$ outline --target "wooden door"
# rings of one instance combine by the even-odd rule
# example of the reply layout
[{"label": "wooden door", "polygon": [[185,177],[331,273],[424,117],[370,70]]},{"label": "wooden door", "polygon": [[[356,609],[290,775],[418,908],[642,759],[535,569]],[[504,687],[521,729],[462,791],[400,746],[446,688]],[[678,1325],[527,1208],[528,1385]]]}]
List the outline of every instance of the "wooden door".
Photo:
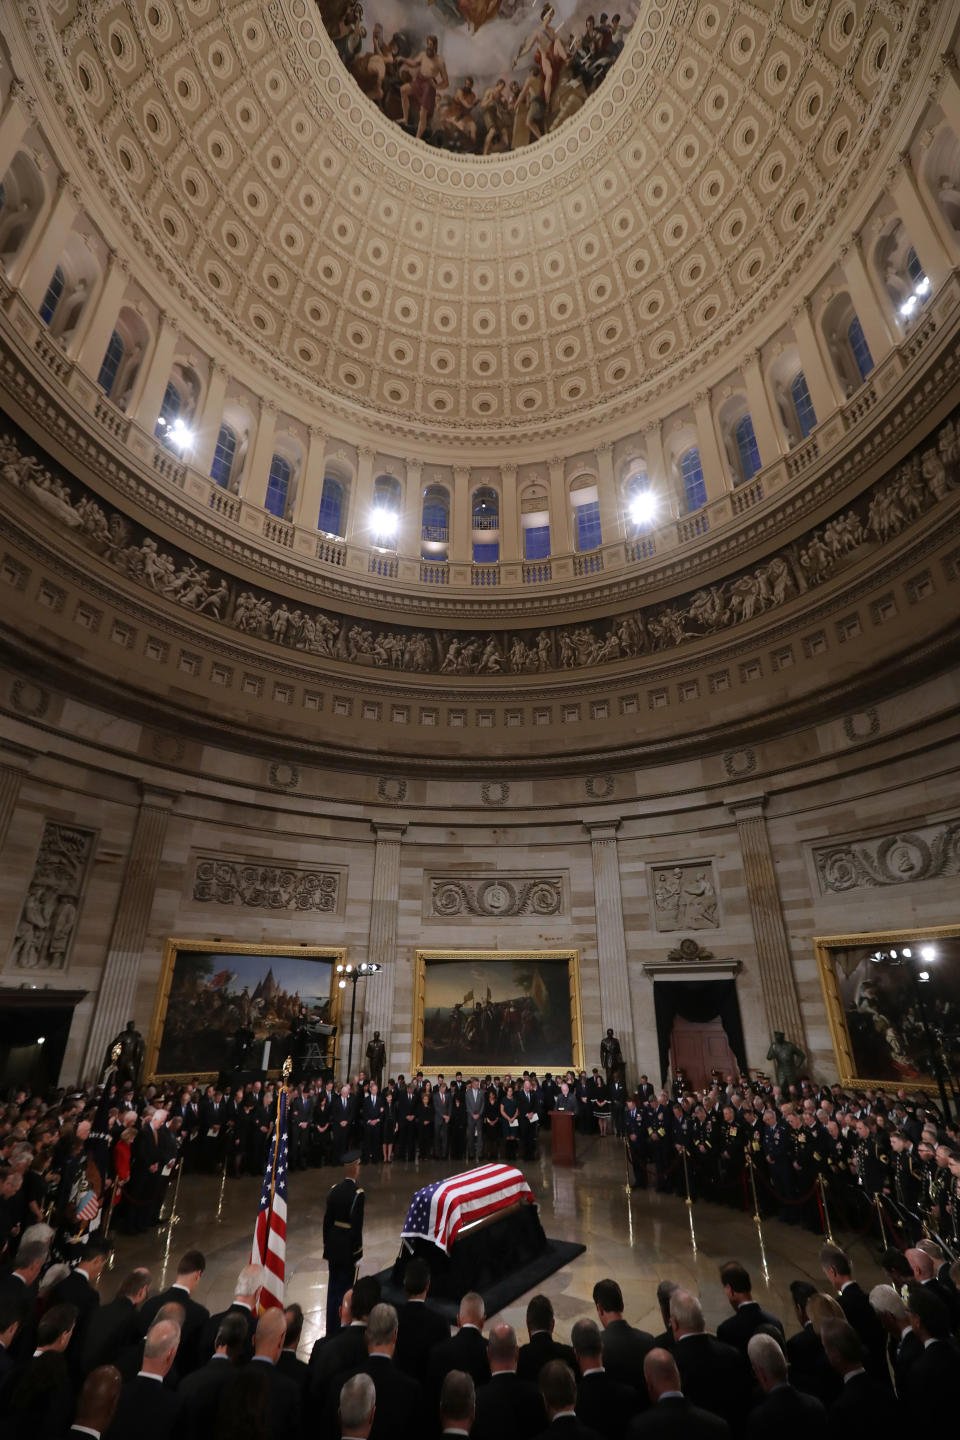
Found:
[{"label": "wooden door", "polygon": [[670,1060],[673,1074],[682,1071],[690,1087],[699,1090],[708,1086],[714,1069],[718,1070],[724,1075],[738,1073],[739,1068],[731,1050],[720,1017],[705,1023],[690,1022],[679,1017],[674,1018],[670,1042]]}]

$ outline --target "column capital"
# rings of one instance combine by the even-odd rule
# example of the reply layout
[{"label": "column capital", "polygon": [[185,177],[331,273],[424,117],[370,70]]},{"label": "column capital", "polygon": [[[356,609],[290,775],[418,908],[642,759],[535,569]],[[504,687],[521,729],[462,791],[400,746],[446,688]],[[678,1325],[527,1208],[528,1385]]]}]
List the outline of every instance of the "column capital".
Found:
[{"label": "column capital", "polygon": [[453,473],[455,481],[469,482],[472,467],[468,465],[453,465]]},{"label": "column capital", "polygon": [[276,417],[278,410],[277,404],[273,400],[266,398],[261,398],[259,406],[259,412],[261,419],[270,416]]},{"label": "column capital", "polygon": [[760,365],[761,352],[757,347],[746,352],[741,361],[741,366],[745,369],[752,365]]},{"label": "column capital", "polygon": [[408,827],[407,822],[388,822],[376,820],[369,822],[376,839],[377,845],[384,843],[400,843]]},{"label": "column capital", "polygon": [[886,171],[886,185],[893,185],[901,174],[911,170],[909,151],[900,151]]},{"label": "column capital", "polygon": [[501,477],[511,476],[515,479],[518,472],[518,464],[511,462],[504,462],[499,467]]},{"label": "column capital", "polygon": [[592,447],[597,455],[605,454],[613,451],[614,441],[607,439],[599,442]]},{"label": "column capital", "polygon": [[31,767],[39,752],[31,747],[21,745],[13,741],[4,739],[0,744],[0,766],[26,773]]},{"label": "column capital", "polygon": [[590,837],[591,843],[615,841],[619,829],[622,822],[621,817],[616,816],[604,819],[590,820],[583,820],[582,822]]},{"label": "column capital", "polygon": [[215,376],[219,378],[229,378],[230,371],[228,366],[222,360],[214,359],[211,363],[211,376]]},{"label": "column capital", "polygon": [[703,389],[695,393],[694,398],[694,402],[695,406],[699,406],[709,402],[711,398],[711,391],[708,389]]},{"label": "column capital", "polygon": [[725,803],[733,818],[737,821],[760,818],[764,815],[768,798],[764,792],[758,792],[751,794],[745,795],[728,800]]},{"label": "column capital", "polygon": [[8,95],[8,103],[15,101],[23,101],[26,97],[26,88],[22,79],[18,78],[14,78],[9,88]]},{"label": "column capital", "polygon": [[178,798],[177,792],[148,784],[141,781],[139,785],[141,806],[169,812],[173,809]]},{"label": "column capital", "polygon": [[808,297],[804,297],[791,307],[790,312],[790,316],[793,321],[805,316],[809,318],[811,311],[810,302]]},{"label": "column capital", "polygon": [[425,462],[421,459],[405,457],[405,465],[408,478],[412,478],[415,476],[419,478],[422,474]]},{"label": "column capital", "polygon": [[367,462],[372,462],[375,456],[376,452],[373,447],[366,445],[361,445],[357,447],[358,457]]},{"label": "column capital", "polygon": [[565,466],[565,457],[561,456],[551,457],[548,463],[551,468],[556,467],[561,467]]}]

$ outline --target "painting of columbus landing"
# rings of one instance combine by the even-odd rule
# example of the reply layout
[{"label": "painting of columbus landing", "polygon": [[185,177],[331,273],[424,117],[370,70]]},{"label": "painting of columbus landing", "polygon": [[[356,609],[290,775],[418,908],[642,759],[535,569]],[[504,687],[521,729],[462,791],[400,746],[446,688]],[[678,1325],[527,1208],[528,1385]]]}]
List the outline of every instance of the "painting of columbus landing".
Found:
[{"label": "painting of columbus landing", "polygon": [[385,0],[318,0],[321,17],[341,60],[367,97],[410,134],[446,151],[486,155],[517,150],[536,142],[577,112],[603,82],[622,50],[639,8],[639,0],[624,0],[619,9],[603,10],[585,0]]},{"label": "painting of columbus landing", "polygon": [[254,1034],[249,1054],[254,1068],[259,1068],[265,1040],[272,1040],[271,1069],[280,1063],[280,1044],[303,1007],[314,1021],[331,1022],[334,965],[340,957],[340,951],[307,947],[226,946],[220,944],[170,940],[167,946],[147,1053],[147,1072],[153,1076],[213,1075],[232,1066],[237,1031],[243,1027]]},{"label": "painting of columbus landing", "polygon": [[415,1067],[449,1076],[460,1070],[476,1074],[559,1071],[581,1067],[581,1045],[578,957],[570,952],[418,951],[415,1025]]}]

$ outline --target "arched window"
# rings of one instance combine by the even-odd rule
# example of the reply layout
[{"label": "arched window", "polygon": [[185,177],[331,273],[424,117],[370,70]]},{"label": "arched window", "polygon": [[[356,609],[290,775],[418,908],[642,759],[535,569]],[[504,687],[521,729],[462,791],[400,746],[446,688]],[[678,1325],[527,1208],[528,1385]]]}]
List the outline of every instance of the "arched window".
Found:
[{"label": "arched window", "polygon": [[550,557],[550,528],[548,524],[543,526],[529,527],[524,530],[524,558],[529,561],[537,561],[544,560]]},{"label": "arched window", "polygon": [[438,498],[426,498],[422,507],[422,539],[435,542],[446,542],[448,533],[448,517],[447,506]]},{"label": "arched window", "polygon": [[281,454],[273,454],[264,504],[265,509],[276,517],[284,519],[291,476],[291,465]]},{"label": "arched window", "polygon": [[54,271],[40,306],[39,314],[43,323],[49,326],[52,320],[63,293],[65,282],[64,272],[59,264]]},{"label": "arched window", "polygon": [[343,486],[335,479],[328,476],[324,478],[318,520],[318,529],[331,534],[340,535],[341,531],[343,503]]},{"label": "arched window", "polygon": [[229,425],[221,424],[219,430],[209,477],[219,486],[226,489],[229,485],[236,452],[237,438],[236,433]]},{"label": "arched window", "polygon": [[483,487],[474,493],[472,504],[472,530],[495,530],[499,528],[499,498],[496,491],[489,487]]},{"label": "arched window", "polygon": [[172,381],[168,381],[155,428],[155,435],[165,442],[169,431],[180,415],[182,407],[182,398],[179,390]]},{"label": "arched window", "polygon": [[756,438],[751,416],[747,413],[738,422],[734,430],[735,439],[740,459],[743,479],[748,480],[762,467]]},{"label": "arched window", "polygon": [[581,552],[598,548],[602,543],[602,531],[600,517],[599,500],[592,500],[576,507],[577,535],[577,549]]},{"label": "arched window", "polygon": [[854,316],[849,325],[847,334],[849,343],[860,375],[861,380],[865,380],[874,367],[873,359],[858,317]]},{"label": "arched window", "polygon": [[680,469],[684,484],[687,509],[692,512],[706,504],[707,496],[699,448],[694,445],[684,453],[680,461]]},{"label": "arched window", "polygon": [[814,407],[803,371],[799,371],[791,383],[790,391],[802,437],[806,438],[818,423]]},{"label": "arched window", "polygon": [[906,263],[906,270],[908,275],[915,286],[919,285],[926,277],[925,272],[914,248],[911,246],[908,252]]},{"label": "arched window", "polygon": [[125,350],[123,339],[115,329],[111,335],[100,369],[97,383],[104,391],[107,396],[111,395]]}]

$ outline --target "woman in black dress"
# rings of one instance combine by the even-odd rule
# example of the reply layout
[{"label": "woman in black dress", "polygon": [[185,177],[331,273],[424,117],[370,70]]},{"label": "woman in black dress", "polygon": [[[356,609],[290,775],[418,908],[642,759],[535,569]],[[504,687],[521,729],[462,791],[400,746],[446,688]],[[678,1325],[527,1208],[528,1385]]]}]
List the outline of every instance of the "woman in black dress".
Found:
[{"label": "woman in black dress", "polygon": [[452,1093],[452,1101],[451,1116],[449,1124],[449,1150],[450,1158],[456,1161],[463,1161],[465,1154],[467,1117],[463,1092],[458,1088],[453,1088]]},{"label": "woman in black dress", "polygon": [[508,1084],[506,1092],[500,1105],[500,1112],[502,1121],[504,1144],[505,1159],[507,1163],[515,1163],[516,1159],[519,1133],[518,1104],[514,1094],[514,1088],[512,1084]]},{"label": "woman in black dress", "polygon": [[482,1130],[484,1158],[489,1161],[499,1159],[502,1121],[497,1090],[491,1086],[487,1091],[484,1105]]},{"label": "woman in black dress", "polygon": [[393,1162],[393,1148],[396,1124],[395,1092],[391,1081],[382,1097],[383,1103],[381,1134],[383,1161],[388,1164]]},{"label": "woman in black dress", "polygon": [[417,1143],[418,1159],[425,1159],[432,1158],[433,1152],[433,1130],[434,1114],[430,1082],[425,1082],[421,1092],[417,1110]]}]

